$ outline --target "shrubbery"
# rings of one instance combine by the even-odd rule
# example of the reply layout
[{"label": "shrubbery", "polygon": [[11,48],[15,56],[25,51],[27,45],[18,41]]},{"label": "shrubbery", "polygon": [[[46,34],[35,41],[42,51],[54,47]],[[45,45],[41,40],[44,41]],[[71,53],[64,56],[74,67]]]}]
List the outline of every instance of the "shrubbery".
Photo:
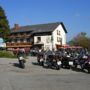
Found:
[{"label": "shrubbery", "polygon": [[88,36],[87,35],[85,32],[82,32],[80,33],[74,37],[71,41],[68,42],[70,46],[71,45],[78,46],[83,46],[81,47],[86,48],[90,53],[90,37]]},{"label": "shrubbery", "polygon": [[12,52],[4,50],[0,51],[0,57],[11,58],[16,58],[16,57]]}]

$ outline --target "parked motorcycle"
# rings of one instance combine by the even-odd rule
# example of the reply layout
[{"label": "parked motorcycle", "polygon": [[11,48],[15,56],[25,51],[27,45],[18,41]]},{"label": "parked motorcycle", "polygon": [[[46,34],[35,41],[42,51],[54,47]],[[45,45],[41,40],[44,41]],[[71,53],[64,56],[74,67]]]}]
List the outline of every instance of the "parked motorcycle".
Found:
[{"label": "parked motorcycle", "polygon": [[61,67],[62,62],[61,64],[62,58],[60,55],[60,54],[55,54],[55,65],[54,65],[58,71]]},{"label": "parked motorcycle", "polygon": [[26,62],[24,57],[23,56],[19,56],[18,58],[19,62],[19,66],[24,69],[25,67],[25,62]]},{"label": "parked motorcycle", "polygon": [[25,67],[25,63],[26,61],[24,57],[25,55],[25,51],[24,53],[22,49],[21,49],[18,51],[17,58],[18,56],[19,66],[24,69]]},{"label": "parked motorcycle", "polygon": [[71,59],[71,56],[69,55],[65,55],[64,57],[63,55],[62,64],[62,68],[65,68],[70,69],[70,67],[73,63]]},{"label": "parked motorcycle", "polygon": [[51,55],[45,55],[45,59],[43,65],[43,67],[50,68],[51,68],[52,64],[51,63],[53,59],[53,56]]},{"label": "parked motorcycle", "polygon": [[90,73],[90,56],[85,56],[83,57],[84,61],[80,64],[82,65],[80,65],[82,70],[86,70],[85,69],[89,72],[87,73]]},{"label": "parked motorcycle", "polygon": [[56,68],[54,69],[59,70],[61,67],[61,62],[57,56],[52,52],[53,53],[47,53],[49,54],[45,55],[45,59],[43,65],[43,67],[52,68]]},{"label": "parked motorcycle", "polygon": [[74,60],[74,66],[76,69],[78,65],[79,65],[82,71],[86,69],[88,72],[89,74],[90,72],[90,56],[84,54],[84,55],[75,59]]},{"label": "parked motorcycle", "polygon": [[39,65],[43,66],[44,58],[44,53],[39,52],[37,55],[37,61]]}]

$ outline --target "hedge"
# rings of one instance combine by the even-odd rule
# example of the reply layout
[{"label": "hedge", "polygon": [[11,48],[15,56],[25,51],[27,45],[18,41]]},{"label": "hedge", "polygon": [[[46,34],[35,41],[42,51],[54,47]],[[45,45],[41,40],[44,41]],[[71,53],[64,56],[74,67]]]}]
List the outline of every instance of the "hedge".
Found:
[{"label": "hedge", "polygon": [[0,57],[7,58],[16,58],[16,56],[10,51],[3,50],[1,51],[0,52]]}]

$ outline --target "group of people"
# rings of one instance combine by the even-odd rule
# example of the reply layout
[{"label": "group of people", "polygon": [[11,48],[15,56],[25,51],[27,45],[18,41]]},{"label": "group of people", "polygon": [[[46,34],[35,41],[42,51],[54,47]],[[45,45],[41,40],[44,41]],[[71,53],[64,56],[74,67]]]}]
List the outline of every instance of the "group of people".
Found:
[{"label": "group of people", "polygon": [[13,50],[13,53],[16,55],[23,54],[24,55],[28,55],[30,52],[30,48],[17,48]]}]

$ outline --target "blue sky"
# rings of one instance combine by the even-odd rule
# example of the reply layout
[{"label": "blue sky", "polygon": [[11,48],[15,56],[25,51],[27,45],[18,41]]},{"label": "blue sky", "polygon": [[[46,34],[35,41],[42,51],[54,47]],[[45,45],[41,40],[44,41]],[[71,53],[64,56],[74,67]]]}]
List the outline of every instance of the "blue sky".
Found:
[{"label": "blue sky", "polygon": [[68,42],[70,40],[76,35],[81,32],[86,32],[89,37],[90,35],[90,0],[0,0],[0,6],[2,6],[5,11],[7,18],[8,18],[10,27],[13,27],[14,25],[14,23],[18,23],[21,26],[29,25],[34,24],[38,24],[54,22],[63,22],[68,32],[67,37]]}]

